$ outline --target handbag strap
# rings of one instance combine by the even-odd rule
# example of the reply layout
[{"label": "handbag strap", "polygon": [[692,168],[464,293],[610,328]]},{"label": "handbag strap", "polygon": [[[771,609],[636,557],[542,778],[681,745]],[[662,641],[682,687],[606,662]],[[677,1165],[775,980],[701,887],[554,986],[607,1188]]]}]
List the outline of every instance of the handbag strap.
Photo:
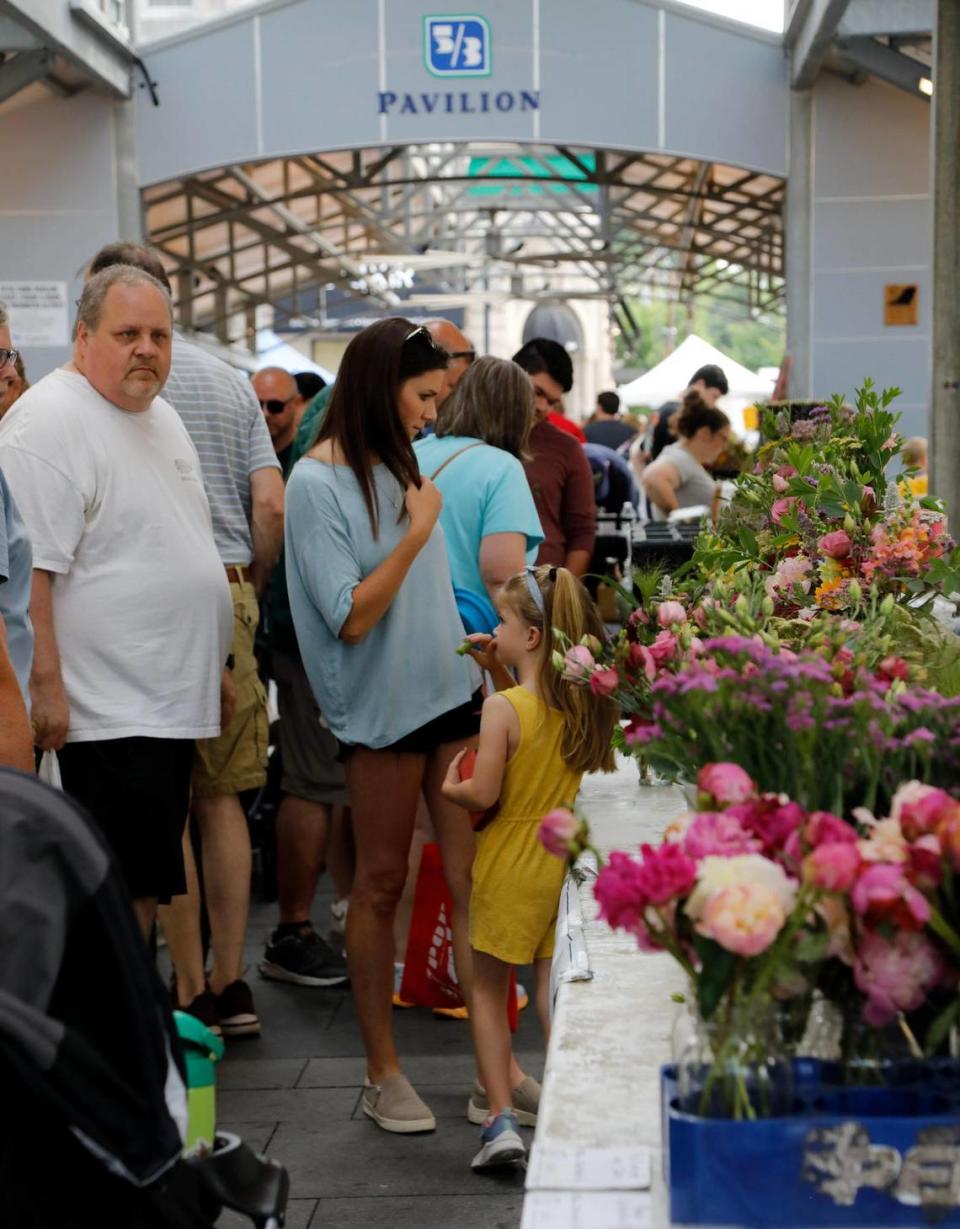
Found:
[{"label": "handbag strap", "polygon": [[435,481],[438,475],[453,461],[467,451],[483,445],[484,441],[475,441],[459,449],[448,457],[429,477],[431,481]]}]

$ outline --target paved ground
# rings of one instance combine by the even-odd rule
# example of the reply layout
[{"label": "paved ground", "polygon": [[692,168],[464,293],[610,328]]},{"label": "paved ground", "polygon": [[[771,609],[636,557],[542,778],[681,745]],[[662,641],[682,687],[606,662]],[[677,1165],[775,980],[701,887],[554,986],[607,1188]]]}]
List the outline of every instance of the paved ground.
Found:
[{"label": "paved ground", "polygon": [[[255,902],[248,934],[249,975],[263,1025],[262,1038],[230,1042],[218,1081],[218,1123],[281,1161],[290,1172],[291,1194],[287,1223],[293,1229],[349,1229],[382,1225],[400,1229],[516,1229],[520,1221],[523,1173],[496,1177],[475,1175],[468,1165],[478,1146],[478,1129],[467,1122],[464,1110],[474,1074],[468,1024],[439,1020],[421,1008],[394,1012],[398,1043],[407,1073],[438,1119],[436,1133],[411,1137],[390,1136],[364,1117],[358,1106],[365,1065],[350,991],[299,988],[265,981],[255,972],[264,936],[273,923],[274,907]],[[532,1006],[522,1013],[516,1047],[525,1068],[540,1079],[543,1063],[541,1038]],[[327,900],[318,898],[314,921],[327,917]],[[219,1225],[231,1227],[250,1223],[224,1214]],[[520,979],[532,989],[529,973]]]}]

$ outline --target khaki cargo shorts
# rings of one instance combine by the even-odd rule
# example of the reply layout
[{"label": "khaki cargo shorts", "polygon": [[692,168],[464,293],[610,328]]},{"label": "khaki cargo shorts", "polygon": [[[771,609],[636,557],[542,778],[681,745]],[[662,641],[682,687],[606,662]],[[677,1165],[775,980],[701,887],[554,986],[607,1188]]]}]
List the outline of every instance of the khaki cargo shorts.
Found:
[{"label": "khaki cargo shorts", "polygon": [[259,607],[255,589],[249,581],[230,583],[234,614],[234,633],[231,651],[234,657],[233,676],[237,694],[235,710],[229,726],[216,738],[197,740],[192,785],[194,798],[206,798],[234,794],[261,787],[265,783],[268,758],[268,723],[266,694],[258,673],[254,650],[255,635],[259,619]]}]

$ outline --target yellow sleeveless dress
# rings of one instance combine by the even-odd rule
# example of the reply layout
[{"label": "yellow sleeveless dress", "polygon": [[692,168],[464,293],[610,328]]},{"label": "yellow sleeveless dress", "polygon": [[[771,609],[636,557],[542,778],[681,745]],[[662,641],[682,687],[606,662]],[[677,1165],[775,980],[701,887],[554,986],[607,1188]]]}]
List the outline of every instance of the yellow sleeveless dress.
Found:
[{"label": "yellow sleeveless dress", "polygon": [[552,955],[558,904],[566,868],[563,861],[547,853],[536,837],[542,816],[558,806],[573,806],[583,774],[567,767],[560,752],[564,717],[524,687],[517,686],[499,693],[512,705],[520,722],[520,743],[506,767],[497,818],[478,834],[470,912],[470,940],[473,948],[511,964],[523,964]]}]

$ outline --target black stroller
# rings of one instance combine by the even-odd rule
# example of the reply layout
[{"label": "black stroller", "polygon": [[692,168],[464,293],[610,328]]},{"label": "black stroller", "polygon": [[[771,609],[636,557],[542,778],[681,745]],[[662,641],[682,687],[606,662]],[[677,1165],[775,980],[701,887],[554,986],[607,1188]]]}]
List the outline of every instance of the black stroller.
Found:
[{"label": "black stroller", "polygon": [[213,1154],[203,1159],[182,1160],[180,1135],[170,1111],[183,1101],[183,1062],[167,995],[143,943],[129,901],[104,842],[85,813],[68,798],[31,777],[0,769],[0,1171],[0,1226],[21,1229],[88,1229],[92,1225],[141,1229],[211,1229],[224,1206],[235,1209],[263,1228],[283,1225],[288,1189],[287,1172],[277,1163],[258,1156],[234,1137],[218,1136]]}]

